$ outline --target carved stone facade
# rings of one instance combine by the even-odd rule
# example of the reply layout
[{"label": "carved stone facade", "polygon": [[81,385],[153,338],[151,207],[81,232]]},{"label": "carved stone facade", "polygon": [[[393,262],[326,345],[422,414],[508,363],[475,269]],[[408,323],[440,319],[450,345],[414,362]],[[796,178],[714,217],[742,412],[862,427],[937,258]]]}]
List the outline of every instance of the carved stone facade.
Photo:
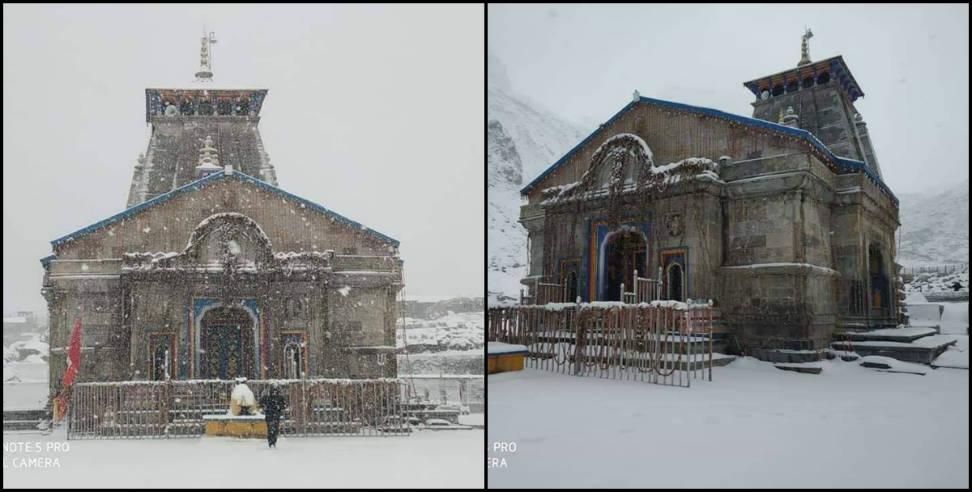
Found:
[{"label": "carved stone facade", "polygon": [[[804,93],[782,91],[775,96],[801,111],[782,124],[759,119],[774,102],[767,93],[756,105],[756,118],[741,117],[714,110],[634,95],[633,101],[521,191],[529,203],[521,208],[520,221],[528,231],[529,275],[521,283],[533,290],[538,283],[569,283],[565,291],[577,291],[582,301],[620,301],[620,282],[630,292],[635,269],[639,276],[661,281],[661,297],[669,299],[712,299],[721,316],[731,346],[745,353],[769,359],[792,350],[821,350],[829,344],[835,331],[881,328],[896,325],[895,231],[898,226],[898,201],[881,179],[870,144],[854,132],[852,101],[861,90],[841,80],[852,80],[842,61],[825,60],[796,70],[822,71],[837,65],[844,72],[808,81]],[[820,130],[835,147],[850,153],[853,158],[842,157],[813,132]],[[815,100],[814,105],[793,106],[795,100]],[[828,106],[831,97],[841,109]]]},{"label": "carved stone facade", "polygon": [[[396,297],[402,286],[402,264],[397,241],[319,205],[279,189],[257,133],[258,110],[266,90],[250,91],[247,110],[231,108],[225,115],[218,108],[224,94],[232,102],[240,91],[148,90],[147,119],[154,125],[149,150],[136,167],[127,210],[51,242],[55,254],[41,260],[45,270],[43,289],[50,313],[51,391],[58,392],[74,320],[82,318],[82,362],[78,381],[112,381],[146,379],[281,378],[321,377],[336,378],[397,377],[395,341]],[[203,93],[216,103],[212,113],[200,113],[198,99]]]}]

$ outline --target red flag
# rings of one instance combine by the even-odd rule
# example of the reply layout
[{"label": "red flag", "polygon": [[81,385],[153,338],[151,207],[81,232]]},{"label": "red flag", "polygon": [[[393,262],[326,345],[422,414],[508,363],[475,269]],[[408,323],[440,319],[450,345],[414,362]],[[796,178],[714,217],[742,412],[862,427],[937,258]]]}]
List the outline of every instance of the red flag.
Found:
[{"label": "red flag", "polygon": [[81,316],[79,315],[73,328],[70,345],[67,356],[67,361],[68,365],[62,378],[62,384],[65,389],[71,385],[78,370],[80,363],[81,335]]}]

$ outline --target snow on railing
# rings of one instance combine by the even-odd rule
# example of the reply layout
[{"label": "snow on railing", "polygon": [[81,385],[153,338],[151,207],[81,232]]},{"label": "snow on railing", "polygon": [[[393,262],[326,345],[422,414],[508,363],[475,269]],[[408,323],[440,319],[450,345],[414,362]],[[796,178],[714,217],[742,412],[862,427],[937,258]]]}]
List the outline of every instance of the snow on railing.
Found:
[{"label": "snow on railing", "polygon": [[[234,380],[170,380],[166,381],[137,381],[82,383],[72,385],[68,418],[68,439],[148,439],[198,437],[204,434],[204,415],[226,415]],[[296,436],[331,435],[367,436],[407,435],[409,429],[404,417],[402,380],[391,378],[375,379],[332,379],[276,380],[287,403],[280,429],[281,434]],[[258,397],[268,391],[271,380],[252,380],[245,382]]]}]

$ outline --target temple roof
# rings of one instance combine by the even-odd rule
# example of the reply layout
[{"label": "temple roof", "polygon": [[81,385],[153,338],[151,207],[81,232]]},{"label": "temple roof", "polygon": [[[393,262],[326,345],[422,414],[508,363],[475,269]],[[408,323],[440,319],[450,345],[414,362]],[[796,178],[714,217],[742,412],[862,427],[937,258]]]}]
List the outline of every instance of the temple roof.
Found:
[{"label": "temple roof", "polygon": [[742,83],[747,88],[758,97],[762,90],[771,90],[774,85],[781,84],[785,86],[793,80],[799,81],[808,76],[816,76],[825,72],[829,72],[832,79],[838,82],[848,95],[852,102],[865,95],[857,83],[841,56],[831,58],[789,69]]},{"label": "temple roof", "polygon": [[[51,241],[52,248],[56,248],[60,245],[81,237],[110,224],[117,222],[143,210],[155,206],[168,200],[179,194],[194,190],[219,179],[239,179],[281,196],[298,202],[346,225],[356,228],[396,247],[401,243],[394,239],[320,205],[271,185],[236,170],[229,172],[222,170],[215,173],[142,203],[129,208],[119,213],[59,238]],[[54,254],[41,259],[41,263],[45,265],[53,259]]]},{"label": "temple roof", "polygon": [[[153,116],[165,116],[166,101],[179,108],[182,101],[189,101],[194,112],[202,100],[210,101],[212,114],[204,116],[246,116],[251,115],[258,116],[267,93],[268,89],[226,88],[218,88],[211,85],[199,87],[173,88],[149,88],[145,89],[146,97],[146,122],[150,122]],[[220,100],[228,100],[234,108],[239,100],[245,100],[249,105],[245,114],[218,115],[218,104]]]},{"label": "temple roof", "polygon": [[889,195],[896,206],[899,202],[897,198],[876,174],[861,161],[837,156],[833,153],[811,133],[805,130],[758,119],[731,114],[718,110],[674,102],[650,98],[639,95],[637,100],[633,100],[626,105],[613,116],[528,184],[520,190],[520,194],[525,194],[582,148],[605,128],[622,115],[640,103],[651,104],[705,115],[739,123],[748,126],[761,128],[802,139],[811,145],[825,160],[829,160],[837,170],[848,172],[864,172],[875,184]]}]

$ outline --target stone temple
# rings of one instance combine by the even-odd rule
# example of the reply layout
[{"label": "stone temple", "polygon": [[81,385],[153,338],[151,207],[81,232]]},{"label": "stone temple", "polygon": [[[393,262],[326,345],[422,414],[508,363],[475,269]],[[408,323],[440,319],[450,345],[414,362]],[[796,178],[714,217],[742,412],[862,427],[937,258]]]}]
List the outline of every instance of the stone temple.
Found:
[{"label": "stone temple", "polygon": [[65,351],[75,320],[81,315],[83,337],[79,381],[109,381],[159,379],[301,378],[306,377],[347,378],[397,377],[395,346],[396,295],[403,285],[398,241],[313,202],[278,188],[276,173],[262,145],[258,125],[267,90],[221,88],[213,86],[209,44],[215,40],[203,36],[201,68],[190,88],[151,88],[145,90],[145,114],[152,131],[147,151],[135,166],[126,210],[51,241],[53,254],[41,260],[44,270],[43,289],[50,313],[51,391],[57,393],[66,363]]},{"label": "stone temple", "polygon": [[[899,322],[899,282],[897,278],[895,231],[898,226],[898,200],[885,183],[865,123],[853,103],[864,94],[841,55],[812,63],[806,50],[809,31],[804,35],[803,56],[797,66],[743,83],[755,95],[753,118],[706,108],[634,95],[632,101],[520,191],[528,204],[522,206],[520,220],[528,232],[529,276],[521,281],[530,290],[524,301],[620,301],[640,277],[653,280],[657,299],[712,299],[730,349],[770,360],[793,360],[785,354],[824,350],[835,333],[893,327]],[[558,287],[561,294],[543,299],[544,286]]]}]

